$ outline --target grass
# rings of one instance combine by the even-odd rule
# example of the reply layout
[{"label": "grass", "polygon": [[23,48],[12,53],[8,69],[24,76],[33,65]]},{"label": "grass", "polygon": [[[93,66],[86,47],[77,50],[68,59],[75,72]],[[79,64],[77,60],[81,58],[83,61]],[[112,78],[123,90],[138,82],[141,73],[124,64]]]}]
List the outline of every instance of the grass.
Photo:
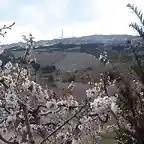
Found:
[{"label": "grass", "polygon": [[[113,138],[114,134],[113,133],[109,133],[111,134],[108,134],[101,136],[100,144],[116,144],[116,140]],[[88,137],[88,135],[86,136],[82,139],[83,144],[95,144],[95,142],[94,137],[93,137],[89,135]]]},{"label": "grass", "polygon": [[116,144],[116,140],[109,138],[102,138],[100,142],[100,144]]}]

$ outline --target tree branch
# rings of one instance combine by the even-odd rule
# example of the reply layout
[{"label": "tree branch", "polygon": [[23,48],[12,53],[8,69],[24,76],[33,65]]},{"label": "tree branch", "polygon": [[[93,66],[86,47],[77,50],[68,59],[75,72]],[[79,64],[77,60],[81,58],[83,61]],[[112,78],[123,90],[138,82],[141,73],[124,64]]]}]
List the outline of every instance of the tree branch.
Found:
[{"label": "tree branch", "polygon": [[32,135],[31,131],[30,124],[28,117],[28,110],[26,105],[23,105],[23,110],[24,114],[25,122],[27,129],[27,131],[29,139],[30,144],[34,144],[35,142]]},{"label": "tree branch", "polygon": [[67,120],[55,130],[51,133],[43,140],[39,143],[42,144],[50,137],[63,127],[65,125],[75,117],[77,117],[75,116],[81,112],[83,108],[86,108],[84,107],[88,104],[87,103],[82,107],[80,108],[78,112],[77,112],[71,117]]},{"label": "tree branch", "polygon": [[13,142],[11,142],[7,140],[1,135],[0,136],[0,140],[1,140],[6,143],[9,144],[19,144],[19,143],[15,141]]}]

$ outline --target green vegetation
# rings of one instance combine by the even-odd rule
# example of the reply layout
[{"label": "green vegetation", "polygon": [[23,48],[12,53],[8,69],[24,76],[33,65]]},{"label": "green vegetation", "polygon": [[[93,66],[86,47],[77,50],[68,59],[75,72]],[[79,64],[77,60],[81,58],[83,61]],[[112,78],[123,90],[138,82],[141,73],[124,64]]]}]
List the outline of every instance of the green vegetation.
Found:
[{"label": "green vegetation", "polygon": [[116,140],[108,138],[102,138],[100,142],[102,144],[116,144]]}]

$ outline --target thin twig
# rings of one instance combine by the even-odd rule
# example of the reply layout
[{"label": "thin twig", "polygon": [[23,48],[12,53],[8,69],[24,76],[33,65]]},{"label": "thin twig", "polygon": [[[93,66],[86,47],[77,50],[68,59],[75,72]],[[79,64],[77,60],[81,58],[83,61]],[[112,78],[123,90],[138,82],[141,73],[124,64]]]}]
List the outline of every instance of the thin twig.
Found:
[{"label": "thin twig", "polygon": [[19,143],[15,141],[13,142],[11,142],[7,140],[1,135],[0,136],[0,140],[1,140],[7,144],[19,144]]},{"label": "thin twig", "polygon": [[81,112],[83,108],[86,108],[84,107],[88,104],[85,104],[84,106],[80,108],[78,112],[77,112],[71,117],[67,120],[55,130],[51,133],[43,140],[41,140],[43,141],[39,143],[42,144],[50,137],[54,134],[59,130],[71,120],[75,117],[77,117],[75,116]]}]

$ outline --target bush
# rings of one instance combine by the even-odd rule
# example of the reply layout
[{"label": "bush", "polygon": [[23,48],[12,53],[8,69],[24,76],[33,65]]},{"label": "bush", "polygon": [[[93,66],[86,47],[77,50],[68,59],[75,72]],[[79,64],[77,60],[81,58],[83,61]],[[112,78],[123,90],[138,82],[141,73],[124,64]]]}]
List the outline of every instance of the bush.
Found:
[{"label": "bush", "polygon": [[54,78],[53,75],[49,75],[48,78],[48,82],[54,82]]},{"label": "bush", "polygon": [[33,63],[32,66],[35,71],[38,71],[40,68],[40,64],[37,63]]},{"label": "bush", "polygon": [[56,71],[56,67],[52,65],[53,66],[46,65],[48,66],[46,66],[42,68],[41,69],[43,73],[51,73],[55,71]]},{"label": "bush", "polygon": [[76,75],[72,74],[68,76],[68,82],[72,82],[73,81],[74,82],[76,77],[74,76]]}]

